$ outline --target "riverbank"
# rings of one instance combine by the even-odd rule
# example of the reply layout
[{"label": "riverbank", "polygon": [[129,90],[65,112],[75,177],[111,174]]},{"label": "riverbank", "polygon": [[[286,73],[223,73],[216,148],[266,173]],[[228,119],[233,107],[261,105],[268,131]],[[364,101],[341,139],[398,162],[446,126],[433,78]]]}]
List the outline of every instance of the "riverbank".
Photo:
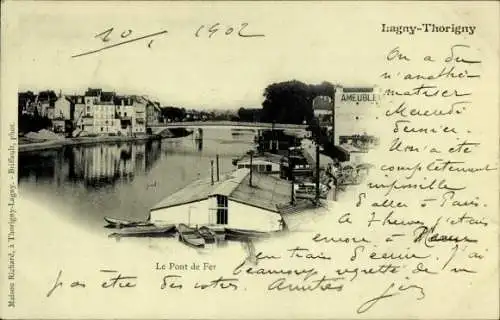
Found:
[{"label": "riverbank", "polygon": [[85,145],[106,144],[121,142],[147,141],[154,140],[159,140],[165,138],[174,138],[177,136],[164,136],[160,134],[155,134],[151,135],[143,135],[134,137],[130,136],[110,136],[88,137],[67,138],[62,140],[54,140],[39,142],[26,143],[20,144],[18,148],[19,153],[26,152],[61,148],[65,146]]}]

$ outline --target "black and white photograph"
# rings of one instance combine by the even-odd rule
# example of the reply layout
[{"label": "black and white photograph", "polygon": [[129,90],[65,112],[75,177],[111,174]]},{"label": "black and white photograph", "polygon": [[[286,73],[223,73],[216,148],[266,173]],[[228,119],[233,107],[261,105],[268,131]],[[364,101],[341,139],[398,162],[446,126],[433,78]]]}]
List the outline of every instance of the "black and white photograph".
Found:
[{"label": "black and white photograph", "polygon": [[2,2],[2,117],[2,265],[2,318],[203,319],[256,319],[495,318],[498,314],[498,63],[498,2],[440,2],[242,1],[79,1],[6,2]]},{"label": "black and white photograph", "polygon": [[68,94],[54,88],[38,91],[31,90],[19,92],[19,187],[48,197],[53,204],[72,201],[74,211],[95,213],[82,218],[74,217],[74,222],[93,228],[100,223],[114,231],[110,236],[173,237],[194,248],[229,240],[244,241],[288,231],[287,219],[300,211],[304,219],[332,201],[351,201],[349,185],[360,184],[369,173],[370,165],[361,159],[375,139],[368,135],[362,118],[370,116],[371,109],[376,109],[379,98],[372,87],[343,87],[324,81],[314,86],[294,79],[270,84],[262,90],[263,103],[259,108],[249,108],[244,104],[231,109],[188,109],[142,95],[119,93],[115,90],[105,91],[101,88],[89,88],[78,94]]}]

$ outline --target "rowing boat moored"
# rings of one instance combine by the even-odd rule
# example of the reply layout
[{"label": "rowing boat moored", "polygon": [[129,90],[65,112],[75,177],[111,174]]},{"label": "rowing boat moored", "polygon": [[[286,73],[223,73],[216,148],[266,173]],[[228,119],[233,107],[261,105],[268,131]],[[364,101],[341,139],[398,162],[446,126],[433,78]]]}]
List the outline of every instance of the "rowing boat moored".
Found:
[{"label": "rowing boat moored", "polygon": [[143,226],[153,226],[152,222],[146,221],[133,221],[108,217],[104,217],[104,220],[109,224],[105,227],[112,228],[116,228],[120,229],[121,228],[125,228]]},{"label": "rowing boat moored", "polygon": [[216,242],[216,237],[217,237],[216,233],[209,228],[205,226],[203,226],[197,229],[198,232],[203,238],[207,244],[214,243]]},{"label": "rowing boat moored", "polygon": [[225,231],[225,235],[226,239],[231,240],[239,240],[256,239],[266,237],[268,237],[270,234],[266,232],[255,231],[251,230],[244,230],[240,229],[226,228]]},{"label": "rowing boat moored", "polygon": [[173,236],[175,232],[175,225],[171,224],[172,225],[158,226],[145,226],[129,227],[116,232],[108,236],[112,237],[164,237]]},{"label": "rowing boat moored", "polygon": [[204,239],[197,230],[198,229],[192,228],[190,227],[185,224],[180,224],[177,226],[177,230],[179,234],[179,240],[190,246],[197,248],[203,248],[205,245],[205,241]]}]

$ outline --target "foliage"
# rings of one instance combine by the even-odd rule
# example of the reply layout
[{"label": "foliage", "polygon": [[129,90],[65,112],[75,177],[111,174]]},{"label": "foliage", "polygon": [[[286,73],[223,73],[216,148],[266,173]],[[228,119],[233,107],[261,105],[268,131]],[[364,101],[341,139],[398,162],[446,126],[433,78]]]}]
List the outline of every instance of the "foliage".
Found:
[{"label": "foliage", "polygon": [[27,133],[31,131],[36,132],[42,129],[47,129],[51,128],[52,124],[51,120],[46,117],[42,117],[35,114],[34,116],[25,114],[19,115],[18,131],[21,133]]},{"label": "foliage", "polygon": [[261,109],[253,109],[249,108],[249,109],[244,108],[240,108],[238,111],[238,117],[239,121],[246,122],[259,122],[260,120],[261,115],[262,111]]},{"label": "foliage", "polygon": [[266,122],[287,123],[294,124],[311,123],[313,119],[314,115],[312,104],[314,98],[322,95],[334,98],[334,85],[328,82],[324,82],[318,85],[309,85],[296,80],[274,83],[265,88],[263,95],[265,99],[262,105],[262,110],[261,121]]},{"label": "foliage", "polygon": [[175,122],[180,121],[184,118],[186,114],[186,110],[184,108],[170,107],[163,107],[161,110],[162,115],[163,119],[168,119]]}]

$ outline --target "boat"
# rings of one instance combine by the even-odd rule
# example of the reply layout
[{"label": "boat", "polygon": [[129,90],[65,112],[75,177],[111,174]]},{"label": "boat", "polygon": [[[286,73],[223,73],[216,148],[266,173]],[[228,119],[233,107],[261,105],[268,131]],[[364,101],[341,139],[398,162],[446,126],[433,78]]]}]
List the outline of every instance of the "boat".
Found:
[{"label": "boat", "polygon": [[216,238],[217,236],[215,232],[208,227],[204,226],[201,227],[197,229],[198,233],[202,236],[206,243],[214,243],[216,242]]},{"label": "boat", "polygon": [[226,228],[225,231],[225,235],[226,239],[231,240],[242,240],[255,239],[264,237],[268,237],[270,234],[266,232],[256,231],[250,230],[246,230],[230,228]]},{"label": "boat", "polygon": [[152,222],[146,221],[134,221],[109,217],[104,217],[104,220],[109,224],[105,227],[112,228],[117,228],[119,229],[124,228],[136,227],[145,226],[153,226]]},{"label": "boat", "polygon": [[203,248],[205,245],[205,240],[195,228],[190,227],[185,224],[180,224],[177,226],[177,230],[179,235],[179,240],[190,246],[197,248]]},{"label": "boat", "polygon": [[174,224],[171,224],[163,226],[157,226],[153,225],[149,226],[142,226],[130,227],[111,234],[109,237],[158,237],[173,236],[176,229]]}]

